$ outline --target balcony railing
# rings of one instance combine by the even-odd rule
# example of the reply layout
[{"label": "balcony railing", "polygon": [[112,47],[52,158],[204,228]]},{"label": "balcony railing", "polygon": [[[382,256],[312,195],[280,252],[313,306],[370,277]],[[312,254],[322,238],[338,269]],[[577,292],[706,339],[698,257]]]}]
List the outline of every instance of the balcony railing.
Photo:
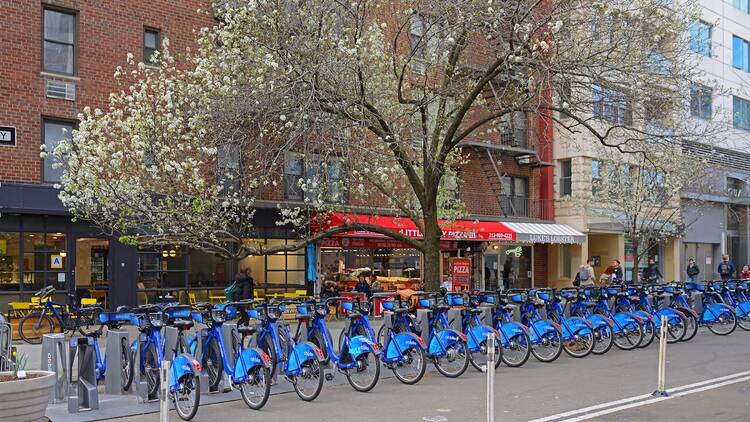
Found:
[{"label": "balcony railing", "polygon": [[533,219],[550,220],[554,219],[553,205],[555,201],[549,200],[515,196],[501,195],[500,200],[501,209],[504,215],[508,217],[529,218]]}]

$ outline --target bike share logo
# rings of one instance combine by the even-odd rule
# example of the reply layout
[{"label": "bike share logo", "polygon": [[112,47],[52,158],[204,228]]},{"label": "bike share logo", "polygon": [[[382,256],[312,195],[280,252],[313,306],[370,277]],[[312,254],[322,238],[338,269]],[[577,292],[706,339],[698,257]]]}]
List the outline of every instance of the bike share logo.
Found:
[{"label": "bike share logo", "polygon": [[447,337],[446,335],[446,340],[453,342],[457,341],[458,340],[458,336],[456,335],[448,335]]},{"label": "bike share logo", "polygon": [[266,365],[270,365],[271,361],[270,356],[264,351],[260,351],[260,354],[263,361]]}]

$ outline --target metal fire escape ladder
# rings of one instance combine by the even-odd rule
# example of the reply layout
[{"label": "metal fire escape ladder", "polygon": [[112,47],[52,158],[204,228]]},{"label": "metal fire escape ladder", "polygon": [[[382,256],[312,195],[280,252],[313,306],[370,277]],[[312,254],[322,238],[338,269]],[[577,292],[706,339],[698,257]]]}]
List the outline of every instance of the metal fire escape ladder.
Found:
[{"label": "metal fire escape ladder", "polygon": [[[490,179],[490,185],[497,200],[500,210],[504,216],[508,216],[504,209],[501,196],[502,194],[502,178],[506,174],[501,173],[495,160],[491,150],[487,148],[484,148],[496,178],[496,182],[494,184]],[[511,205],[512,208],[512,202]]]}]

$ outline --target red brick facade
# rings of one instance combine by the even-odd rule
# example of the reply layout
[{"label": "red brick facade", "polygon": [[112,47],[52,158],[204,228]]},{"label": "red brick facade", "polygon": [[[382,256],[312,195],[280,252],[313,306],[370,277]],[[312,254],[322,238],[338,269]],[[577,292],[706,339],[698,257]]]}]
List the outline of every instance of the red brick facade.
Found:
[{"label": "red brick facade", "polygon": [[[42,165],[39,156],[39,147],[42,143],[42,119],[47,118],[74,121],[78,113],[86,106],[103,108],[107,106],[109,94],[115,87],[114,73],[116,66],[125,64],[127,52],[131,52],[138,61],[142,60],[144,27],[158,29],[162,38],[169,38],[171,52],[178,54],[194,43],[193,29],[212,25],[214,21],[211,16],[197,13],[198,9],[208,10],[211,0],[163,0],[112,2],[103,2],[96,0],[14,0],[0,2],[0,13],[5,19],[0,45],[4,63],[0,70],[0,126],[16,126],[17,142],[15,147],[0,146],[0,181],[39,183],[42,179]],[[43,7],[51,7],[75,13],[77,17],[77,25],[75,51],[76,71],[74,76],[54,75],[42,72]],[[75,101],[47,98],[44,93],[47,79],[75,82]]]}]

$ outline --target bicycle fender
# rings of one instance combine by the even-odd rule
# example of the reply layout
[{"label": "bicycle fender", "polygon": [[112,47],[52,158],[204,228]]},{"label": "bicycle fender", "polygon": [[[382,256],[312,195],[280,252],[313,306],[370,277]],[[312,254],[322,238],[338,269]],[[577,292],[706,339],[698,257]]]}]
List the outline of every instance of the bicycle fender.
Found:
[{"label": "bicycle fender", "polygon": [[590,322],[593,326],[596,329],[608,326],[612,327],[613,325],[612,321],[607,318],[603,316],[598,314],[587,316],[586,320]]},{"label": "bicycle fender", "polygon": [[686,315],[689,314],[690,314],[697,318],[699,316],[695,310],[691,308],[679,307],[678,307],[674,309],[676,309]]},{"label": "bicycle fender", "polygon": [[201,370],[201,364],[191,356],[184,353],[175,357],[171,364],[174,377],[170,376],[170,388],[177,388],[178,382],[185,374],[199,374]]},{"label": "bicycle fender", "polygon": [[479,350],[481,342],[487,339],[489,333],[494,333],[496,340],[500,341],[501,337],[498,331],[487,325],[481,324],[471,328],[471,335],[467,337],[467,342],[469,350]]},{"label": "bicycle fender", "polygon": [[416,336],[415,334],[406,332],[407,333],[400,333],[395,335],[393,341],[389,342],[386,352],[386,358],[390,360],[395,360],[401,357],[399,350],[404,351],[417,347],[424,349],[426,346],[424,340],[420,337]]},{"label": "bicycle fender", "polygon": [[531,337],[530,330],[522,324],[515,322],[506,322],[499,325],[499,329],[504,335],[500,337],[502,341],[503,346],[507,346],[509,341],[513,338],[517,336],[526,334],[527,336]]},{"label": "bicycle fender", "polygon": [[675,319],[680,320],[682,319],[682,315],[676,310],[672,308],[667,308],[656,311],[659,317],[654,319],[658,321],[655,321],[655,326],[659,328],[661,327],[661,316],[667,316],[669,322]]},{"label": "bicycle fender", "polygon": [[625,313],[618,313],[614,315],[614,319],[616,323],[614,327],[613,327],[616,332],[620,332],[622,327],[631,324],[635,323],[636,324],[640,324],[638,320],[632,315]]},{"label": "bicycle fender", "polygon": [[743,317],[747,316],[750,312],[750,301],[742,301],[744,302],[739,302],[735,309],[736,316]]},{"label": "bicycle fender", "polygon": [[237,356],[234,368],[235,367],[234,380],[238,382],[243,382],[247,380],[247,373],[249,370],[258,366],[264,366],[270,369],[271,367],[271,359],[265,352],[255,348],[247,348],[242,351],[241,355]]},{"label": "bicycle fender", "polygon": [[570,317],[565,319],[565,324],[561,324],[562,329],[564,338],[571,338],[576,334],[583,335],[587,335],[591,334],[593,328],[593,324],[579,317]]},{"label": "bicycle fender", "polygon": [[660,326],[660,320],[658,320],[652,315],[646,312],[641,310],[638,310],[633,312],[636,316],[640,317],[644,322],[647,321],[655,328],[659,328]]},{"label": "bicycle fender", "polygon": [[298,374],[302,364],[311,360],[316,359],[320,362],[324,362],[324,357],[322,351],[312,343],[308,342],[302,342],[295,345],[292,352],[289,357],[287,364],[287,372],[293,376]]},{"label": "bicycle fender", "polygon": [[445,348],[449,347],[461,340],[466,341],[468,337],[464,334],[452,329],[444,329],[437,332],[433,337],[430,343],[428,352],[431,354],[440,354],[445,353]]},{"label": "bicycle fender", "polygon": [[562,330],[557,328],[560,326],[555,324],[550,321],[544,320],[539,320],[532,324],[534,328],[530,330],[530,336],[532,342],[536,342],[540,341],[540,337],[551,332],[561,332]]},{"label": "bicycle fender", "polygon": [[348,347],[349,353],[354,359],[366,353],[373,353],[379,356],[380,352],[378,345],[369,338],[364,336],[359,335],[350,339]]},{"label": "bicycle fender", "polygon": [[701,322],[712,322],[720,315],[725,312],[730,312],[736,315],[736,312],[734,308],[725,304],[720,303],[716,303],[709,306],[710,312],[704,312]]}]

